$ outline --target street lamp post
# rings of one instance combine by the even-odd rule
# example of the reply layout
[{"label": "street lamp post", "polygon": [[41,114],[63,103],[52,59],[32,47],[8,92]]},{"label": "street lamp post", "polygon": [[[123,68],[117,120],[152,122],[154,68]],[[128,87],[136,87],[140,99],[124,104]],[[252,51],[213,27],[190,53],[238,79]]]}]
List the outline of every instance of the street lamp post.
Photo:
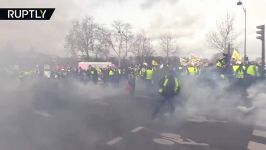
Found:
[{"label": "street lamp post", "polygon": [[245,33],[244,48],[244,62],[246,62],[247,58],[246,50],[247,46],[246,34],[247,32],[247,8],[245,7],[244,6],[241,0],[239,0],[237,3],[237,5],[241,6],[239,5],[241,5],[243,9],[245,16]]}]

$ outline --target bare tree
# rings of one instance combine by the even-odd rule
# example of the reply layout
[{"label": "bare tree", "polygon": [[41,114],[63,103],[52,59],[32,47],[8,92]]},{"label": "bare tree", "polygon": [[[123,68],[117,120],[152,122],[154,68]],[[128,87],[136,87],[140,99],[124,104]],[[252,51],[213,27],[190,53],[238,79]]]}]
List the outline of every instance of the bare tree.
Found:
[{"label": "bare tree", "polygon": [[121,58],[126,57],[128,52],[128,44],[129,38],[128,38],[131,33],[130,31],[131,27],[130,24],[124,23],[120,21],[114,21],[114,23],[112,25],[112,29],[109,33],[109,41],[108,39],[111,49],[114,51],[118,58],[118,65],[120,68],[121,64]]},{"label": "bare tree", "polygon": [[72,28],[67,35],[65,39],[66,43],[65,42],[65,47],[70,55],[71,57],[76,58],[77,56],[77,51],[76,51],[78,47],[77,48],[76,41],[77,37],[76,36],[77,31],[76,31],[79,25],[79,23],[78,22],[74,22]]},{"label": "bare tree", "polygon": [[227,13],[226,17],[225,17],[219,22],[217,22],[217,27],[216,31],[211,31],[207,36],[207,41],[210,47],[218,50],[221,52],[226,52],[229,44],[232,46],[232,45],[236,45],[236,42],[237,36],[234,32],[234,17]]},{"label": "bare tree", "polygon": [[95,51],[95,44],[97,44],[97,38],[96,40],[97,30],[99,25],[95,23],[92,17],[85,17],[81,22],[77,21],[74,22],[72,28],[69,33],[66,37],[66,47],[70,48],[71,53],[74,53],[81,52],[83,56],[87,57],[87,61],[90,57],[90,53]]},{"label": "bare tree", "polygon": [[137,57],[138,63],[143,63],[146,57],[149,57],[153,55],[154,53],[153,48],[151,43],[151,39],[147,37],[146,36],[146,35],[142,33],[137,35],[136,35],[132,43],[131,49],[130,50],[133,55]]},{"label": "bare tree", "polygon": [[160,39],[161,43],[160,42],[161,46],[161,47],[163,51],[166,55],[167,61],[168,64],[169,62],[169,56],[174,55],[177,53],[178,47],[176,44],[174,39],[172,35],[168,34],[163,34],[165,35],[162,35]]},{"label": "bare tree", "polygon": [[109,33],[107,29],[102,26],[99,26],[97,32],[96,38],[98,42],[96,45],[96,49],[98,50],[95,51],[96,59],[98,59],[98,56],[104,57],[107,60],[110,53],[110,45],[108,39],[108,37]]}]

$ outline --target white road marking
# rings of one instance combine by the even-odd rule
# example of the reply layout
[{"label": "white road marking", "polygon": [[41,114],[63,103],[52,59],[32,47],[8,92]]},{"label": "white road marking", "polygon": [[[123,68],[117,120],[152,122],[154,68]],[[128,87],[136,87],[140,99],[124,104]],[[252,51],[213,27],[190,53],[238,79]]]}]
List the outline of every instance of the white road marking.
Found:
[{"label": "white road marking", "polygon": [[187,140],[190,142],[184,142],[184,144],[194,145],[205,146],[209,146],[209,144],[205,143],[198,143],[192,140],[187,138]]},{"label": "white road marking", "polygon": [[106,143],[108,145],[113,145],[119,142],[124,138],[121,137],[117,137],[113,139]]},{"label": "white road marking", "polygon": [[[187,138],[183,138],[182,137],[182,136],[177,134],[171,133],[161,133],[161,135],[162,137],[160,138],[172,141],[178,144],[185,145],[190,145],[205,146],[209,146],[209,144],[205,143],[198,143],[192,140]],[[187,140],[185,141],[184,139],[185,139]]]},{"label": "white road marking", "polygon": [[177,143],[178,144],[185,145],[189,145],[204,146],[211,146],[209,144],[205,143],[198,143],[190,139],[186,139],[189,141],[185,141],[181,138],[176,139],[167,137],[163,137],[161,138],[166,139]]},{"label": "white road marking", "polygon": [[138,127],[137,127],[131,130],[132,133],[134,133],[138,132],[143,129],[145,128],[141,126],[140,126]]},{"label": "white road marking", "polygon": [[153,139],[153,143],[154,142],[158,144],[167,145],[172,145],[176,144],[172,141],[167,139],[156,138],[158,139]]},{"label": "white road marking", "polygon": [[257,143],[258,142],[249,141],[248,148],[248,150],[266,150],[266,145],[265,144]]},{"label": "white road marking", "polygon": [[165,137],[175,139],[179,139],[182,137],[180,135],[173,133],[163,133],[159,134],[163,137]]},{"label": "white road marking", "polygon": [[256,130],[256,128],[253,132],[253,135],[266,138],[266,131]]},{"label": "white road marking", "polygon": [[208,119],[207,119],[203,117],[197,117],[199,118],[195,117],[194,118],[190,118],[186,120],[190,122],[202,123],[206,122],[217,123],[227,123],[227,121],[222,120]]}]

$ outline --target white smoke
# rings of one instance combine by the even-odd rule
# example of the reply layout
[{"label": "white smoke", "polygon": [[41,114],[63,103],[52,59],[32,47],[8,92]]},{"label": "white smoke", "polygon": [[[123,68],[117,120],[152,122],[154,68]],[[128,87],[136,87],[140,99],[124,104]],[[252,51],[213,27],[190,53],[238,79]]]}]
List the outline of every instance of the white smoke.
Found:
[{"label": "white smoke", "polygon": [[229,82],[228,80],[224,80],[217,76],[211,80],[207,80],[196,78],[191,77],[187,77],[183,78],[181,94],[177,99],[177,101],[183,101],[183,104],[177,104],[177,116],[183,115],[183,117],[188,120],[215,121],[219,121],[223,122],[230,121],[237,121],[241,123],[245,123],[252,124],[256,116],[255,111],[256,110],[266,109],[266,102],[265,100],[266,96],[265,92],[264,92],[266,88],[265,84],[256,84],[247,89],[247,94],[245,94],[245,90],[243,87],[233,86],[234,82]]},{"label": "white smoke", "polygon": [[[13,78],[0,78],[0,127],[0,149],[10,150],[15,149],[27,150],[30,149],[54,149],[58,150],[62,149],[67,150],[81,148],[95,149],[96,143],[103,142],[104,137],[113,132],[119,131],[122,126],[127,126],[131,123],[130,120],[140,123],[146,123],[151,121],[152,112],[155,108],[156,99],[159,99],[159,94],[150,98],[146,89],[141,85],[137,84],[137,94],[134,98],[130,98],[127,94],[123,82],[121,88],[115,89],[111,86],[104,87],[100,85],[85,84],[78,81],[58,80],[39,80],[31,79],[24,81],[20,81]],[[266,87],[264,83],[259,83],[254,85],[247,89],[247,99],[242,91],[231,87],[232,83],[226,80],[222,80],[217,76],[213,76],[210,80],[186,77],[181,80],[181,94],[176,101],[182,101],[182,104],[177,104],[176,115],[183,119],[192,120],[222,122],[233,120],[243,123],[252,123],[257,114],[249,114],[255,110],[263,110],[266,108],[265,95]],[[103,119],[113,121],[120,123],[119,127],[109,125],[105,127]],[[100,104],[99,111],[92,110],[91,107],[97,107],[93,104]],[[99,115],[91,115],[89,114],[112,113],[112,115],[107,114]],[[245,105],[245,101],[250,102],[250,105]],[[143,98],[140,94],[148,96]],[[106,108],[109,111],[101,111]],[[130,113],[131,119],[127,118]],[[93,118],[100,116],[104,118]],[[103,130],[108,132],[98,132]],[[175,121],[180,121],[180,118]],[[125,119],[127,121],[120,121]],[[168,121],[170,123],[177,123]]]},{"label": "white smoke", "polygon": [[[0,82],[0,149],[10,150],[13,149],[27,150],[42,149],[54,149],[58,150],[62,149],[66,150],[83,148],[95,149],[92,147],[98,144],[99,140],[103,140],[104,134],[96,132],[105,128],[93,123],[102,119],[90,118],[96,116],[94,115],[85,116],[90,113],[92,107],[103,105],[104,101],[101,100],[109,101],[109,97],[122,96],[125,92],[124,88],[116,89],[112,88],[112,86],[106,87],[101,87],[100,85],[84,84],[77,81],[57,80],[40,80],[32,79],[21,81],[15,78],[7,78],[1,77]],[[100,108],[109,107],[104,105]],[[97,112],[92,113],[100,113],[101,109]]]}]

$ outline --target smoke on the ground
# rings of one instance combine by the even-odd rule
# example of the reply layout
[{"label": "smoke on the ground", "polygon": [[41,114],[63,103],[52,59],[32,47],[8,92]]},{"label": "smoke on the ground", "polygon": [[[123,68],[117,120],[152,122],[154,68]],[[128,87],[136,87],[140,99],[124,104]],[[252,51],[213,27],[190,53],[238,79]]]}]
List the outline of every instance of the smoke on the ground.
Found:
[{"label": "smoke on the ground", "polygon": [[262,82],[254,84],[246,89],[243,87],[237,85],[233,86],[234,82],[227,80],[223,80],[218,76],[214,76],[213,78],[205,79],[192,78],[188,77],[181,79],[185,82],[181,82],[182,86],[181,95],[175,99],[177,101],[181,101],[181,104],[177,104],[177,111],[176,115],[178,116],[183,115],[181,116],[187,120],[204,121],[222,121],[220,122],[235,121],[245,124],[252,124],[256,118],[257,113],[266,108],[266,103],[265,101],[266,95],[265,91],[266,87],[265,83]]},{"label": "smoke on the ground", "polygon": [[108,132],[104,133],[102,132],[112,130],[112,127],[108,128],[108,125],[100,123],[103,118],[96,118],[99,116],[105,116],[99,113],[107,113],[102,109],[106,109],[105,103],[100,100],[104,99],[112,101],[112,97],[122,95],[126,92],[122,88],[118,89],[115,89],[110,86],[109,87],[95,86],[90,83],[84,84],[77,81],[43,80],[30,79],[23,81],[21,81],[15,78],[1,77],[0,82],[0,149],[11,150],[17,149],[24,150],[43,150],[47,149],[64,150],[70,150],[77,149],[81,150],[86,149],[100,149],[93,147],[102,142],[104,136],[108,136]]},{"label": "smoke on the ground", "polygon": [[[137,122],[136,126],[143,122],[143,123],[151,121],[151,115],[159,99],[159,94],[153,89],[148,89],[143,86],[138,86],[136,96],[133,98],[126,93],[125,86],[116,89],[111,86],[94,85],[91,83],[85,84],[78,81],[60,80],[32,79],[21,81],[12,77],[1,77],[0,82],[0,149],[11,150],[15,149],[26,150],[44,149],[67,150],[77,149],[81,150],[90,148],[93,149],[102,149],[96,146],[100,143],[104,142],[105,138],[114,133],[122,132],[127,129],[122,129],[121,126],[130,126]],[[256,111],[265,109],[266,88],[265,83],[261,82],[254,85],[248,88],[246,93],[241,89],[231,87],[232,83],[226,80],[221,80],[219,76],[214,76],[210,80],[205,78],[201,79],[193,78],[188,77],[181,79],[181,94],[175,101],[182,101],[176,105],[176,117],[178,124],[182,120],[215,121],[236,121],[240,123],[247,124],[253,123],[256,116]],[[154,92],[147,92],[146,90],[154,90]],[[106,122],[111,123],[106,126]]]}]

